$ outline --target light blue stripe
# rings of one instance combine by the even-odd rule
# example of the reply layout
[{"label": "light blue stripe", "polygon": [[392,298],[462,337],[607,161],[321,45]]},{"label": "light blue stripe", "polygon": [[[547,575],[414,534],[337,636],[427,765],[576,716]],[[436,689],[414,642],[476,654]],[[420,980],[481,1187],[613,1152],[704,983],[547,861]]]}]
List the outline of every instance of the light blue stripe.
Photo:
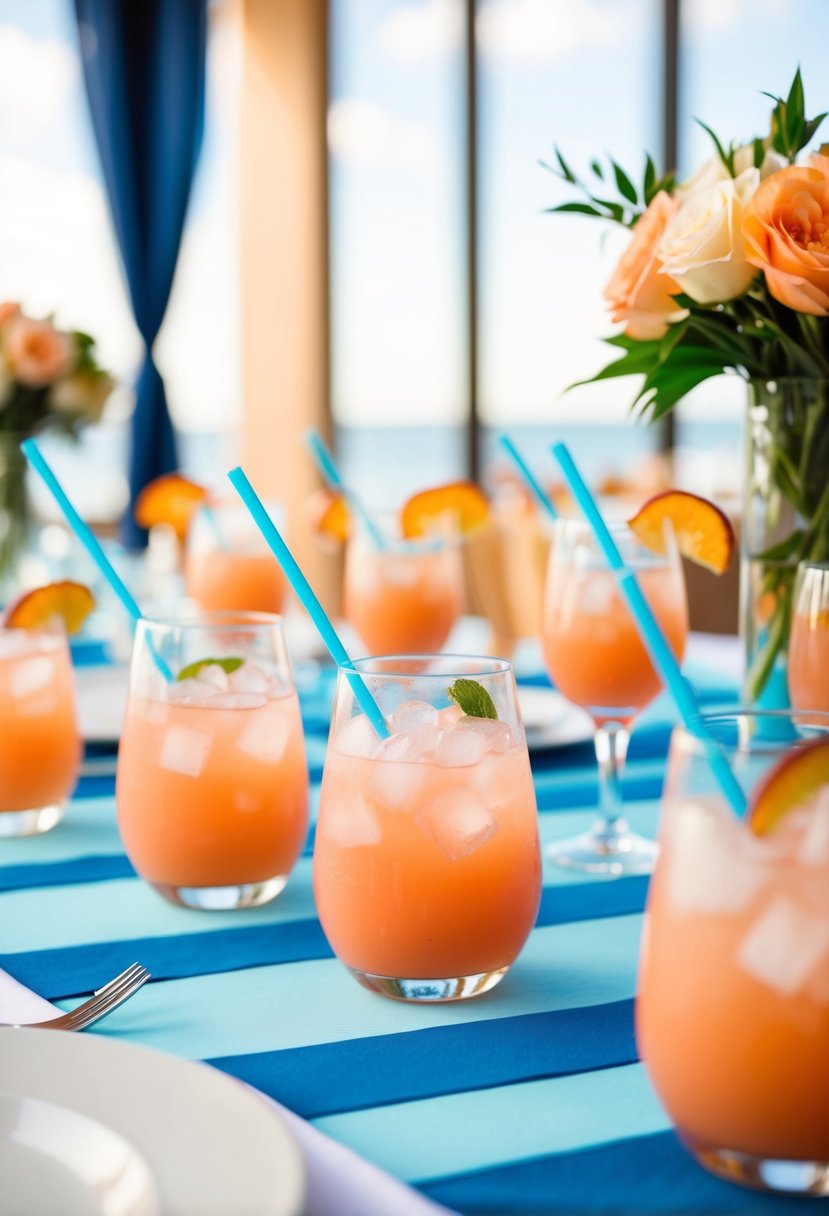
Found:
[{"label": "light blue stripe", "polygon": [[631,998],[635,989],[636,960],[642,916],[631,915],[544,927],[534,931],[517,963],[501,985],[485,998],[455,1004],[415,1007],[378,997],[359,986],[340,963],[332,959],[270,966],[152,984],[102,1022],[100,1033],[114,1035],[189,1058],[204,1058],[318,1044],[543,1011],[578,1007]]},{"label": "light blue stripe", "polygon": [[[248,912],[223,915],[190,911],[170,905],[138,879],[132,878],[49,887],[32,887],[0,894],[0,953],[10,953],[153,936],[164,936],[291,921],[315,916],[310,857],[300,859],[283,894],[271,905]],[[81,818],[101,821],[99,830],[84,826],[88,848],[59,852],[56,832],[33,841],[10,842],[15,845],[26,843],[27,855],[19,860],[34,860],[38,844],[51,853],[49,861],[77,855],[118,852],[117,835],[112,841],[114,810],[100,812],[98,799],[79,805]],[[595,818],[591,810],[539,816],[541,846],[587,829]],[[626,812],[634,830],[653,835],[658,809],[654,802],[631,804]],[[544,864],[544,886],[596,880],[594,876]]]},{"label": "light blue stripe", "polygon": [[53,830],[41,836],[21,837],[17,839],[7,838],[0,839],[0,866],[71,860],[85,855],[108,855],[122,853],[123,849],[117,829],[114,798],[86,798],[72,801],[61,824]]},{"label": "light blue stripe", "polygon": [[315,1127],[398,1177],[415,1182],[559,1152],[569,1152],[666,1130],[671,1124],[651,1088],[641,1063],[586,1073],[450,1095],[312,1120]]}]

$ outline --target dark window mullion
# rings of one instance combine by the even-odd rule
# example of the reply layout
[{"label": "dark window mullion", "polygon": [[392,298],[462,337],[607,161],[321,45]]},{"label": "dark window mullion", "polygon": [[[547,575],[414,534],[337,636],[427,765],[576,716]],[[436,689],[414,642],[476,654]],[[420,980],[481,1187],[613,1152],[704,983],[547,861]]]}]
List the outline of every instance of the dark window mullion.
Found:
[{"label": "dark window mullion", "polygon": [[466,172],[465,195],[466,259],[466,275],[465,294],[467,329],[466,391],[467,395],[466,442],[465,461],[467,476],[476,481],[480,472],[480,429],[478,389],[478,143],[477,70],[475,28],[476,0],[465,0],[465,90],[466,94],[465,115],[466,121],[465,158]]}]

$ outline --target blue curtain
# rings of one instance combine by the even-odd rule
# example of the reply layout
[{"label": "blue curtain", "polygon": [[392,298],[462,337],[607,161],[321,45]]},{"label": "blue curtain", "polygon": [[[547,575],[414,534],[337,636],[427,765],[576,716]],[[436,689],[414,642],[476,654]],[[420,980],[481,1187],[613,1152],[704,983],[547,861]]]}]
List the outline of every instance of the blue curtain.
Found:
[{"label": "blue curtain", "polygon": [[161,377],[150,354],[166,310],[203,129],[206,28],[206,0],[75,0],[86,87],[112,213],[137,326],[147,349],[138,379],[129,464],[130,510],[124,522],[124,539],[130,544],[142,544],[144,537],[132,519],[132,503],[143,485],[155,477],[177,467],[176,445]]}]

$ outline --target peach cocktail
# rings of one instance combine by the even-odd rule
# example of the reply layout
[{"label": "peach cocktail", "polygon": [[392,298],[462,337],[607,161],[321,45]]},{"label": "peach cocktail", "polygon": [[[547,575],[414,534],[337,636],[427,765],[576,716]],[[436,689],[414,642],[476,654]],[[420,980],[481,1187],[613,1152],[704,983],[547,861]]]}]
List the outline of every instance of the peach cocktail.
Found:
[{"label": "peach cocktail", "polygon": [[[140,876],[171,901],[195,908],[226,909],[257,905],[271,900],[282,890],[306,840],[308,820],[308,778],[300,713],[279,618],[253,613],[216,613],[178,621],[140,622],[136,636],[128,702],[118,761],[116,796],[119,827],[127,854]],[[164,667],[177,678],[165,679]]]},{"label": "peach cocktail", "polygon": [[[555,686],[567,699],[589,711],[596,724],[596,750],[599,763],[601,820],[584,836],[551,845],[547,854],[560,865],[613,874],[648,872],[653,865],[654,844],[630,833],[621,813],[620,783],[632,721],[660,691],[661,684],[612,571],[598,549],[588,525],[574,521],[559,521],[555,526],[546,583],[542,620],[542,643],[547,669]],[[677,659],[682,660],[689,626],[684,580],[678,552],[672,536],[667,534],[665,554],[654,553],[624,527],[611,529],[627,566],[635,570],[642,590]]]},{"label": "peach cocktail", "polygon": [[734,771],[749,796],[749,813],[738,820],[717,791],[701,744],[681,729],[674,732],[662,811],[659,858],[651,881],[641,955],[636,1017],[638,1046],[653,1084],[683,1140],[703,1165],[724,1177],[763,1188],[829,1194],[829,793],[829,714],[748,714],[705,718],[709,730],[730,752]]},{"label": "peach cocktail", "polygon": [[510,664],[499,660],[451,657],[371,658],[354,663],[385,715],[391,734],[382,742],[356,704],[349,676],[341,668],[323,777],[314,853],[314,889],[320,920],[335,953],[362,984],[385,995],[412,1001],[453,1000],[478,995],[496,985],[516,959],[536,919],[541,883],[535,795]]},{"label": "peach cocktail", "polygon": [[829,563],[802,563],[798,570],[794,594],[794,604],[788,656],[788,686],[791,705],[796,708],[829,712]]},{"label": "peach cocktail", "polygon": [[285,577],[244,508],[235,505],[216,504],[202,507],[196,511],[187,533],[185,564],[186,592],[202,611],[238,610],[277,613],[282,612],[286,591]]},{"label": "peach cocktail", "polygon": [[360,525],[355,523],[346,551],[344,582],[344,615],[357,632],[366,648],[373,653],[421,654],[439,652],[445,643],[462,609],[463,588],[461,558],[457,539],[436,534],[421,538],[401,539],[390,526],[386,528],[387,546],[381,550]]}]

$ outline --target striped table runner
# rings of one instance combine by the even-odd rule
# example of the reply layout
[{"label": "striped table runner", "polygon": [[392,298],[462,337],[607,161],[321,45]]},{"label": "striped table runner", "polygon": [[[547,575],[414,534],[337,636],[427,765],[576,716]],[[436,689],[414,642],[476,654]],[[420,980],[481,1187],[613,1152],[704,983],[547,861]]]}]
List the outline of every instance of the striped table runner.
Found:
[{"label": "striped table runner", "polygon": [[[632,1013],[637,951],[647,884],[639,877],[601,883],[547,867],[538,922],[518,962],[498,990],[479,1000],[448,1006],[411,1007],[379,998],[358,986],[332,955],[315,914],[311,882],[311,840],[283,895],[269,907],[227,917],[172,908],[138,880],[123,853],[116,828],[112,775],[83,777],[63,825],[43,838],[0,842],[0,966],[44,997],[68,1004],[137,958],[151,970],[154,982],[103,1024],[99,1032],[210,1063],[264,1091],[365,1157],[459,1212],[802,1212],[802,1204],[768,1200],[710,1178],[682,1151],[636,1057]],[[590,825],[596,794],[596,774],[589,745],[533,756],[542,844]],[[633,828],[653,834],[670,725],[660,702],[635,736],[624,787]],[[315,815],[332,683],[325,676],[303,700]],[[692,672],[709,702],[732,700],[734,690],[705,672]]]}]

